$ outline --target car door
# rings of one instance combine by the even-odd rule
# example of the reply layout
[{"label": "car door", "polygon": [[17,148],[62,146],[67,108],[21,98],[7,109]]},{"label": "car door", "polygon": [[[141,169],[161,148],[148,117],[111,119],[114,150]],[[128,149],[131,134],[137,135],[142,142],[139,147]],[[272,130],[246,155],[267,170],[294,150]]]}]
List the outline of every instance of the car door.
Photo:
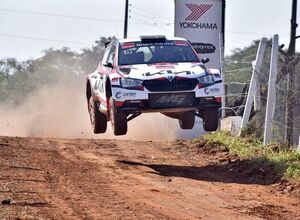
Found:
[{"label": "car door", "polygon": [[106,99],[107,95],[106,94],[106,82],[108,78],[110,73],[113,71],[115,64],[116,47],[116,43],[115,42],[111,42],[107,47],[102,60],[99,66],[98,71],[99,76],[97,81],[98,85],[97,86],[99,91],[101,95],[102,100],[101,103],[105,105],[107,108],[107,103],[108,103]]}]

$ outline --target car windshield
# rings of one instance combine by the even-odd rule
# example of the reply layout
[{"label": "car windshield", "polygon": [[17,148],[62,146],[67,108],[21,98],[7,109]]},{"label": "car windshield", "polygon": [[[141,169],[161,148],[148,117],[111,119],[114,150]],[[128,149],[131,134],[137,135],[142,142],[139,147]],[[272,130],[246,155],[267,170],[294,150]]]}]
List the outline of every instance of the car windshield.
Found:
[{"label": "car windshield", "polygon": [[197,56],[189,44],[185,41],[181,40],[176,41],[156,42],[150,43],[132,42],[128,42],[120,44],[118,58],[119,56],[119,65],[147,64],[158,63],[168,63],[191,62],[200,62]]}]

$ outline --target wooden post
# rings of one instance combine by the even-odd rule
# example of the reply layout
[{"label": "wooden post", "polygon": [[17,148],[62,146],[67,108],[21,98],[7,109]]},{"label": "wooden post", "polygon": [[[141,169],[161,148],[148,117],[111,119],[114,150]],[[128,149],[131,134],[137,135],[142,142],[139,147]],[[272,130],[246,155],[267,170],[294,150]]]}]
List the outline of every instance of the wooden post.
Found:
[{"label": "wooden post", "polygon": [[271,61],[270,70],[269,80],[268,95],[267,100],[266,117],[265,121],[264,138],[264,145],[266,145],[270,143],[272,139],[272,127],[274,114],[276,97],[276,90],[275,85],[276,87],[277,72],[278,56],[279,42],[278,35],[274,35],[272,43]]},{"label": "wooden post", "polygon": [[263,59],[267,43],[267,38],[262,38],[260,42],[260,43],[257,54],[253,71],[248,94],[245,106],[245,108],[241,125],[241,129],[245,128],[246,125],[249,121],[251,111],[253,104],[254,99],[254,95],[256,94],[257,87],[258,75],[260,72],[261,67],[263,62]]}]

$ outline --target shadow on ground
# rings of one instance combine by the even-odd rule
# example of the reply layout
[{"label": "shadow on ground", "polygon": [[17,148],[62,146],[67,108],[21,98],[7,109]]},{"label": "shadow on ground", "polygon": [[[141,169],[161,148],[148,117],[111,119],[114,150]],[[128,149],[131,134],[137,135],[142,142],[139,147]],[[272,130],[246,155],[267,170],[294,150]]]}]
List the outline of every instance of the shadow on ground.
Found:
[{"label": "shadow on ground", "polygon": [[236,161],[224,164],[216,164],[197,167],[198,166],[180,166],[176,165],[154,164],[147,164],[138,162],[123,160],[118,160],[119,163],[131,166],[142,166],[150,168],[154,170],[149,172],[162,176],[169,177],[179,177],[202,181],[217,182],[228,183],[249,184],[270,185],[278,182],[281,180],[281,176],[277,174],[274,168],[273,164],[263,166],[250,160],[236,160]]}]

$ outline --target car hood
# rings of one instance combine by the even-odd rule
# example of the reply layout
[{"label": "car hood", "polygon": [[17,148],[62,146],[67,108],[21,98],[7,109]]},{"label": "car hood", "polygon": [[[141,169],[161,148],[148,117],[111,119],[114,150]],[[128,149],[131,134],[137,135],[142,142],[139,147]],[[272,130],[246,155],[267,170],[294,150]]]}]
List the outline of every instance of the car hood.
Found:
[{"label": "car hood", "polygon": [[141,64],[126,66],[120,66],[118,71],[128,77],[132,78],[145,80],[146,79],[155,79],[159,78],[178,77],[196,78],[200,76],[202,76],[206,74],[205,68],[199,63],[175,63],[177,64],[171,63],[158,63],[154,64]]}]

